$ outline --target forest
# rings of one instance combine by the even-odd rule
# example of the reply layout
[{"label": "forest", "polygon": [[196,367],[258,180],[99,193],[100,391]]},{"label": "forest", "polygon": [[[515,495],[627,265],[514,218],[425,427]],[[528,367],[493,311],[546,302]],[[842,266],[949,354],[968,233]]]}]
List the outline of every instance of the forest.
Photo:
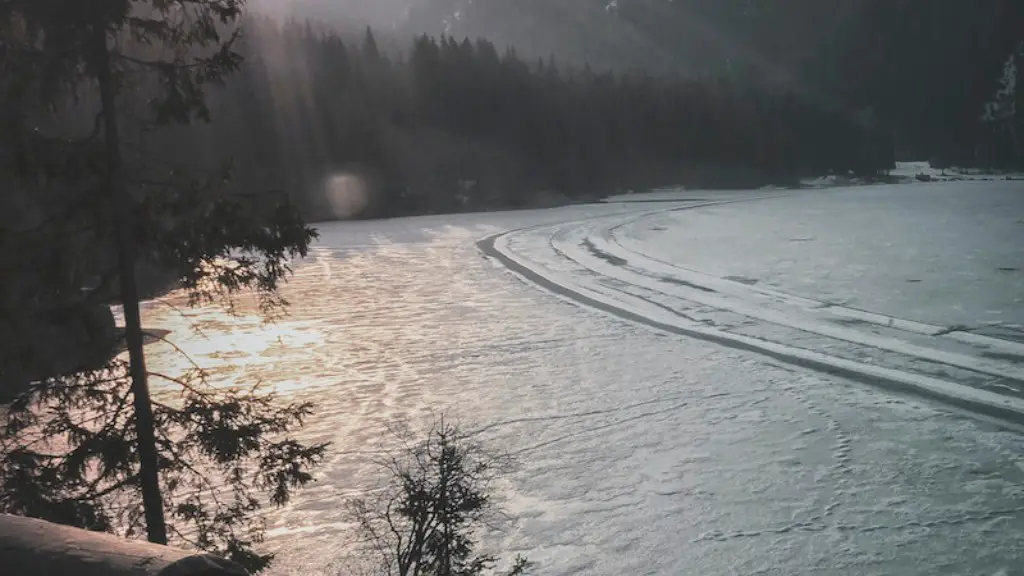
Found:
[{"label": "forest", "polygon": [[[379,33],[326,11],[321,19],[246,17],[239,51],[246,64],[220,88],[211,89],[212,124],[150,139],[152,146],[166,140],[164,156],[209,169],[231,160],[233,187],[268,186],[288,192],[309,219],[359,218],[514,207],[592,199],[613,192],[662,186],[741,187],[794,184],[801,177],[837,173],[876,177],[892,167],[894,159],[931,160],[934,164],[1007,168],[1021,163],[1018,65],[1024,57],[1024,10],[1007,0],[985,0],[979,3],[859,0],[840,3],[836,10],[802,0],[703,2],[623,1],[610,5],[580,0],[557,4],[484,1],[468,4],[428,0],[415,4],[402,29]],[[357,182],[358,191],[331,189],[338,179]],[[575,16],[587,23],[585,36],[568,24]],[[462,17],[453,25],[441,15],[458,10]]]},{"label": "forest", "polygon": [[[220,86],[209,87],[209,123],[151,133],[137,129],[134,148],[148,147],[148,155],[206,173],[230,174],[229,190],[274,189],[289,195],[307,219],[365,218],[531,206],[594,199],[610,193],[666,186],[729,188],[795,184],[801,177],[851,173],[871,178],[883,175],[897,159],[931,160],[934,164],[1007,168],[1021,164],[1018,66],[1024,58],[1024,9],[1006,0],[984,0],[978,3],[856,0],[838,3],[835,11],[804,0],[700,2],[619,1],[611,4],[580,0],[561,3],[481,1],[427,0],[415,3],[400,28],[384,32],[358,27],[342,13],[347,3],[321,4],[308,0],[304,19],[248,15],[239,23],[244,33],[235,46],[243,65]],[[78,103],[58,112],[61,129],[86,133],[91,124]],[[136,111],[145,109],[144,96],[121,104]],[[457,22],[443,15],[459,12]],[[575,17],[587,26],[570,26]]]},{"label": "forest", "polygon": [[215,141],[227,142],[221,149],[236,150],[237,172],[292,191],[311,217],[330,217],[330,206],[322,206],[324,182],[333,175],[353,171],[372,184],[373,194],[361,216],[385,216],[531,205],[538,193],[553,192],[569,198],[595,198],[611,192],[671,185],[734,187],[793,184],[800,175],[849,172],[875,176],[893,165],[892,148],[871,117],[806,99],[786,90],[763,90],[731,80],[656,76],[640,72],[623,73],[560,65],[555,57],[527,61],[512,48],[502,51],[485,39],[419,36],[405,53],[393,55],[382,53],[371,29],[353,41],[303,22],[247,21],[246,68],[214,97]]}]

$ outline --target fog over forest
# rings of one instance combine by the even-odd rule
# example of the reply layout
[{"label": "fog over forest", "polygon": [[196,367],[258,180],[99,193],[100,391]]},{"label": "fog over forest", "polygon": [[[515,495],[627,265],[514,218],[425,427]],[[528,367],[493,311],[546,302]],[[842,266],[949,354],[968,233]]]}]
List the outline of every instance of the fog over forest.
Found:
[{"label": "fog over forest", "polygon": [[[833,32],[836,27],[853,12],[857,2],[802,2],[796,18],[776,2],[749,0],[710,1],[700,0],[436,0],[256,0],[250,5],[258,11],[279,16],[318,20],[340,29],[356,30],[368,25],[384,34],[400,39],[417,34],[486,37],[500,47],[514,46],[524,55],[543,57],[554,54],[568,63],[654,71],[714,74],[755,70],[770,77],[789,76],[793,62],[811,55],[801,47],[817,44],[817,40]],[[756,39],[750,32],[750,22],[759,22],[760,29],[773,28],[775,32]],[[778,54],[762,55],[770,44]],[[799,43],[793,40],[794,32],[801,36]]]}]

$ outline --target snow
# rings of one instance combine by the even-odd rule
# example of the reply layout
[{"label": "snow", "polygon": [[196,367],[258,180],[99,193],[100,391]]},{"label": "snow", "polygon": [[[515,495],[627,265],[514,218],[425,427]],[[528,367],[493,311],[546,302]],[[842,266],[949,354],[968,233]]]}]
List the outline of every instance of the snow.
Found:
[{"label": "snow", "polygon": [[[969,169],[956,167],[944,168],[936,168],[926,161],[915,162],[897,162],[895,169],[888,171],[885,175],[888,181],[896,183],[931,182],[943,182],[966,181],[970,182],[985,181],[1009,181],[1024,180],[1024,173],[1008,171],[997,171],[981,169]],[[866,180],[850,176],[836,175],[829,175],[801,180],[801,186],[805,188],[820,188],[843,187],[870,184]]]},{"label": "snow", "polygon": [[[225,383],[258,379],[292,399],[313,401],[318,409],[302,438],[334,442],[317,484],[271,515],[267,546],[280,554],[271,575],[337,574],[353,548],[341,502],[373,485],[372,456],[388,444],[383,430],[397,417],[421,424],[445,410],[491,447],[516,454],[520,466],[502,485],[502,499],[517,522],[485,538],[507,558],[520,551],[538,563],[538,574],[803,574],[1014,573],[1024,561],[1024,441],[1019,432],[935,402],[870,385],[877,378],[940,383],[971,397],[1019,407],[1016,327],[1022,320],[1019,275],[995,270],[1019,265],[1023,191],[1018,183],[963,183],[768,194],[761,192],[662,192],[657,202],[621,203],[530,211],[322,225],[320,242],[284,292],[293,304],[290,317],[266,326],[255,314],[229,317],[213,307],[179,313],[164,305],[146,306],[146,325],[171,329],[173,341]],[[160,372],[186,366],[166,344],[152,344],[150,362]],[[845,378],[825,373],[815,362],[846,368]],[[728,339],[719,343],[683,336],[677,331]],[[968,333],[947,330],[957,323],[985,329]],[[738,203],[754,195],[778,197]]]},{"label": "snow", "polygon": [[[884,174],[884,180],[890,184],[909,184],[923,182],[931,183],[954,182],[1017,181],[1024,180],[1024,173],[1011,171],[997,171],[973,168],[969,169],[953,167],[943,169],[934,167],[927,161],[904,161],[896,163],[896,167]],[[745,198],[751,195],[750,190],[714,191],[666,187],[643,193],[632,192],[610,196],[604,201],[614,203],[638,202],[643,203],[679,201],[706,201],[712,197],[718,200],[729,197]],[[833,174],[801,179],[798,186],[792,187],[769,185],[762,188],[759,193],[783,191],[789,188],[808,189],[826,189],[868,186],[881,186],[877,183],[846,174]]]},{"label": "snow", "polygon": [[[751,289],[746,283],[718,279],[678,268],[625,250],[612,239],[616,230],[644,221],[644,216],[627,218],[612,217],[531,229],[497,237],[492,249],[515,265],[515,269],[547,284],[550,289],[563,296],[658,329],[761,352],[783,360],[852,377],[868,379],[946,399],[1009,418],[1024,420],[1024,371],[1019,366],[1024,357],[1024,344],[987,337],[971,346],[958,346],[950,341],[934,347],[931,340],[946,338],[941,328],[933,327],[934,338],[899,337],[896,318],[883,322],[879,316],[769,290]],[[910,358],[918,363],[917,372],[922,362],[935,364],[934,372],[948,377],[950,366],[988,377],[986,390],[904,369]],[[875,365],[881,359],[872,356],[870,362],[860,361],[866,350],[895,352],[900,370]],[[860,317],[856,326],[837,325],[831,317],[833,308],[845,309]],[[699,203],[668,211],[675,214],[720,206],[724,203]],[[993,348],[1008,350],[1009,361],[985,357]],[[837,353],[831,340],[857,345],[852,352]],[[787,345],[805,335],[822,336],[803,347]],[[749,332],[750,325],[769,324],[774,330]],[[891,329],[885,335],[876,329],[879,324]],[[825,355],[817,351],[824,347],[831,350]],[[678,249],[686,243],[670,243]],[[778,326],[791,329],[779,333]],[[998,393],[1009,390],[1013,396]]]},{"label": "snow", "polygon": [[945,169],[932,167],[929,162],[898,162],[895,170],[889,172],[890,176],[901,181],[913,181],[921,177],[939,182],[950,181],[984,181],[1007,180],[1019,180],[1024,179],[1024,174],[1017,172],[999,172],[981,169],[969,169],[954,167]]},{"label": "snow", "polygon": [[1010,328],[1024,325],[1024,278],[1019,269],[1024,268],[1024,186],[1015,182],[981,182],[877,186],[798,193],[773,201],[723,205],[689,211],[663,212],[621,231],[616,237],[626,249],[712,276],[748,279],[755,285],[824,302],[935,325],[976,327],[997,323]]},{"label": "snow", "polygon": [[0,514],[0,555],[3,559],[5,573],[14,574],[32,573],[45,575],[74,573],[78,576],[185,576],[194,575],[217,576],[245,576],[246,572],[240,566],[213,555],[197,555],[170,547],[123,539],[108,534],[93,532],[15,515]]}]

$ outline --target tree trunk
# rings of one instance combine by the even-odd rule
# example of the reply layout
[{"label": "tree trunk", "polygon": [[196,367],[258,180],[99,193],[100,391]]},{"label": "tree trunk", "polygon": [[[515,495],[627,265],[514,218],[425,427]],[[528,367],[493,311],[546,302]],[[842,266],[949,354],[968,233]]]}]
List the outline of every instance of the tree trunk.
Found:
[{"label": "tree trunk", "polygon": [[160,484],[153,415],[147,380],[140,313],[138,288],[135,276],[135,242],[133,233],[132,212],[133,201],[125,184],[120,146],[114,82],[111,70],[106,28],[99,24],[94,31],[95,51],[94,58],[101,96],[102,113],[104,126],[106,172],[105,185],[115,223],[121,300],[124,310],[126,343],[129,354],[138,451],[140,463],[140,481],[149,542],[168,544]]}]

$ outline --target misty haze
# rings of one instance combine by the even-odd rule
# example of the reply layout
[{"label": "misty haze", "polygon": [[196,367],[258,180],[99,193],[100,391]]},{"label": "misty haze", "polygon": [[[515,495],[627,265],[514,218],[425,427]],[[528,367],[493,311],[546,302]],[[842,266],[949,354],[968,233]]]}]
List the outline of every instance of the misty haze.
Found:
[{"label": "misty haze", "polygon": [[977,574],[1024,575],[1024,2],[1002,0],[9,0],[0,27],[0,574],[267,575]]}]

